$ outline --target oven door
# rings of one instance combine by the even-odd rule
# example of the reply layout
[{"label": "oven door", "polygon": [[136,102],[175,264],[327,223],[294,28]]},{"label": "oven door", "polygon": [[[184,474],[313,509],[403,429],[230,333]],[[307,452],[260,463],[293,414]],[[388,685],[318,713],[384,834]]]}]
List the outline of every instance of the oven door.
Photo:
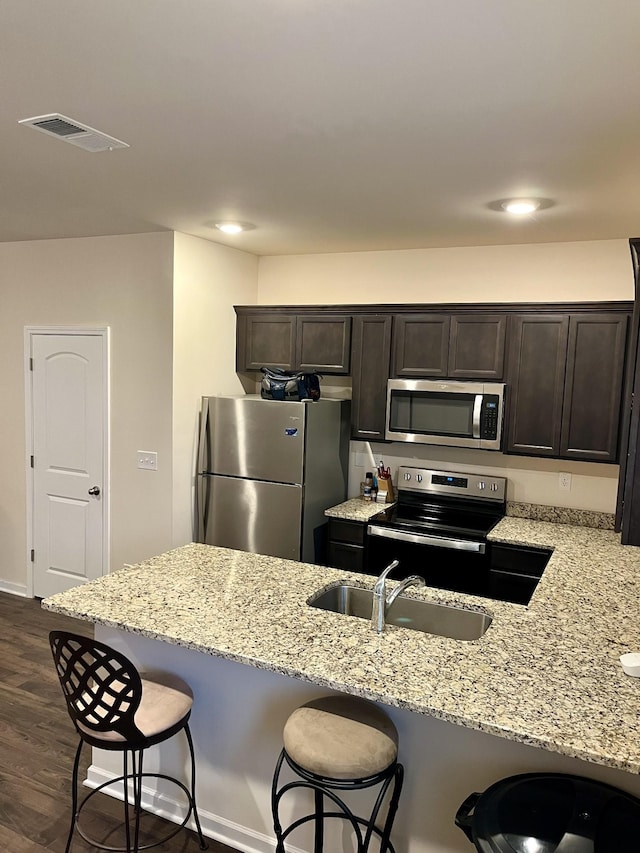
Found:
[{"label": "oven door", "polygon": [[400,565],[392,575],[398,579],[413,574],[421,575],[428,586],[471,594],[486,596],[489,591],[489,557],[485,541],[410,531],[389,526],[370,524],[367,529],[368,535],[365,556],[365,572],[377,576],[393,560],[398,560]]}]

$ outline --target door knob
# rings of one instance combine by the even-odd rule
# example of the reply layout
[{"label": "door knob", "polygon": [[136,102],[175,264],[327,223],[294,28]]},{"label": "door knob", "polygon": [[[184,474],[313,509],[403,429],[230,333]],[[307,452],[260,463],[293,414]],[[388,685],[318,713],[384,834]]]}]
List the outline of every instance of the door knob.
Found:
[{"label": "door knob", "polygon": [[94,495],[96,496],[100,495],[100,487],[98,486],[92,486],[94,487],[89,488],[88,493],[90,495]]}]

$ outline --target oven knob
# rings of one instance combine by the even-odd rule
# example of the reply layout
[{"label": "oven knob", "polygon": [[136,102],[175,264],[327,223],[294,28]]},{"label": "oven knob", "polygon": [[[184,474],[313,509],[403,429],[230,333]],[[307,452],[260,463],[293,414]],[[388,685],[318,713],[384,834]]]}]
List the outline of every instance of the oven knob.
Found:
[{"label": "oven knob", "polygon": [[418,483],[422,482],[423,477],[422,476],[421,474],[417,474],[416,477],[416,479]]},{"label": "oven knob", "polygon": [[485,488],[485,482],[483,481],[479,481],[478,484],[478,489],[480,490],[484,490]]},{"label": "oven knob", "polygon": [[411,476],[413,476],[409,473],[405,473],[404,476],[405,481],[407,481],[411,480]]}]

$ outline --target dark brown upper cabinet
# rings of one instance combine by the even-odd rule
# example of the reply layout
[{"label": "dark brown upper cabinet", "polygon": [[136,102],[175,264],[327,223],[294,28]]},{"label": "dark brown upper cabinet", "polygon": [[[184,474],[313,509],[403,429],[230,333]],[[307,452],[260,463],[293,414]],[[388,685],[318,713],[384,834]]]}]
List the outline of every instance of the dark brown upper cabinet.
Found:
[{"label": "dark brown upper cabinet", "polygon": [[560,450],[560,455],[569,458],[613,462],[617,460],[622,388],[628,319],[627,316],[596,315],[576,316],[570,318],[566,376]]},{"label": "dark brown upper cabinet", "polygon": [[237,306],[237,371],[257,371],[264,366],[352,376],[352,435],[353,439],[384,441],[387,379],[393,377],[494,381],[507,382],[503,452],[523,455],[616,463],[619,457],[619,425],[629,322],[633,306],[632,302],[587,302],[545,304],[409,305],[280,306]]},{"label": "dark brown upper cabinet", "polygon": [[264,366],[281,368],[287,370],[293,369],[295,356],[296,318],[290,314],[264,313],[238,315],[237,324],[236,368],[238,371],[257,370]]},{"label": "dark brown upper cabinet", "polygon": [[450,316],[435,314],[396,315],[393,319],[393,359],[391,375],[395,377],[416,378],[443,377],[447,376],[450,326]]},{"label": "dark brown upper cabinet", "polygon": [[265,309],[256,313],[238,312],[237,331],[236,369],[240,371],[259,370],[263,367],[274,367],[290,370],[298,369],[309,371],[314,370],[329,374],[348,374],[350,369],[351,333],[351,316],[345,316],[286,313]]},{"label": "dark brown upper cabinet", "polygon": [[296,324],[295,368],[308,371],[313,370],[334,374],[348,374],[350,370],[351,332],[351,317],[314,316],[297,316]]},{"label": "dark brown upper cabinet", "polygon": [[352,428],[351,434],[354,439],[383,441],[385,433],[386,395],[390,361],[392,315],[354,316],[352,343],[352,404],[351,408]]},{"label": "dark brown upper cabinet", "polygon": [[511,344],[509,353],[508,402],[506,451],[534,456],[546,456],[615,463],[618,456],[618,441],[628,316],[619,314],[593,314],[525,315],[511,317]]},{"label": "dark brown upper cabinet", "polygon": [[448,377],[458,379],[471,379],[493,381],[502,380],[504,373],[504,362],[507,315],[453,315],[451,319],[448,361]]},{"label": "dark brown upper cabinet", "polygon": [[561,424],[569,321],[568,315],[554,315],[535,314],[511,317],[508,387],[508,406],[505,451],[540,456],[559,456],[560,450]]},{"label": "dark brown upper cabinet", "polygon": [[468,313],[459,315],[432,314],[398,315],[394,316],[394,335],[392,375],[396,377],[417,378],[444,377],[458,379],[497,381],[503,379],[506,326],[507,315],[489,315]]}]

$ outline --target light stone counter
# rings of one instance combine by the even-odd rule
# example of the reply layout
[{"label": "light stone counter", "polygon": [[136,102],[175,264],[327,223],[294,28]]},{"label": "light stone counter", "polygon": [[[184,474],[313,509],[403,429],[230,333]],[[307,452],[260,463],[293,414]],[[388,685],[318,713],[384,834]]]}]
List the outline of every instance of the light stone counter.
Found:
[{"label": "light stone counter", "polygon": [[393,503],[380,503],[369,501],[365,501],[360,497],[356,497],[348,500],[338,505],[326,510],[324,514],[327,517],[351,521],[362,522],[366,522],[370,520],[375,516],[394,505]]},{"label": "light stone counter", "polygon": [[617,533],[505,517],[490,535],[494,541],[550,546],[555,550],[529,607],[430,589],[409,589],[408,595],[483,610],[494,617],[488,632],[476,642],[462,642],[388,625],[383,636],[373,633],[368,622],[312,608],[305,603],[315,591],[346,578],[371,588],[373,577],[198,544],[185,546],[43,601],[44,607],[67,615],[257,667],[527,744],[614,768],[640,774],[640,680],[624,675],[617,658],[625,651],[640,651],[640,549],[620,546]]}]

